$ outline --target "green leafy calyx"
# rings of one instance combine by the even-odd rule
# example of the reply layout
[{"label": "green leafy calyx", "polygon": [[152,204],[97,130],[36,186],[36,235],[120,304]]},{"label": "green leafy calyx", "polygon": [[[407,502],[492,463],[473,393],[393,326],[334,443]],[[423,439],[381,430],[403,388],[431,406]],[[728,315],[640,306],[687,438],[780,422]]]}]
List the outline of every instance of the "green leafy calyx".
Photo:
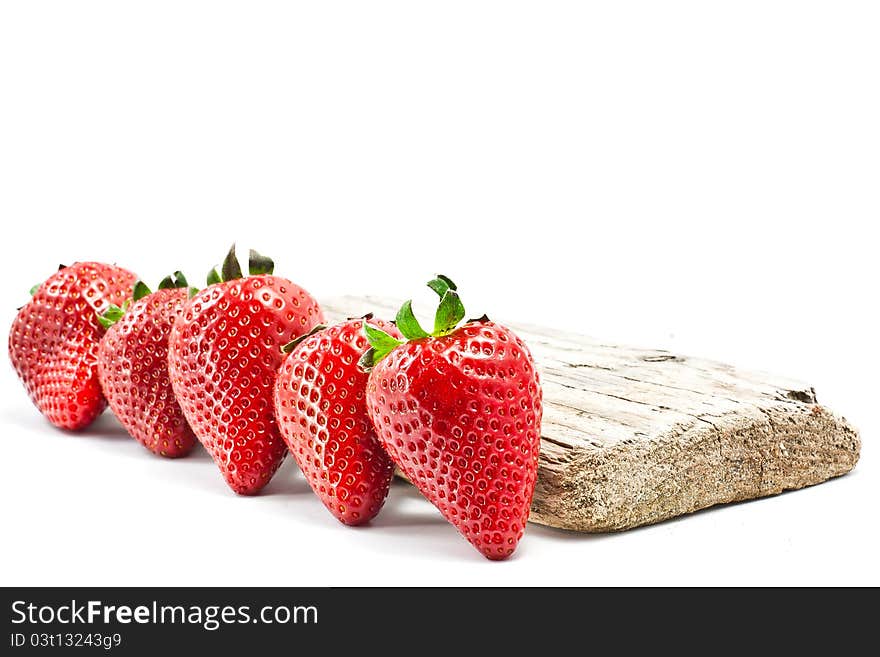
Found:
[{"label": "green leafy calyx", "polygon": [[271,275],[274,270],[274,263],[272,259],[266,256],[261,255],[256,251],[252,249],[249,252],[249,274],[253,276],[262,275]]},{"label": "green leafy calyx", "polygon": [[456,284],[450,279],[442,274],[438,274],[436,277],[427,283],[428,287],[437,293],[438,296],[442,298],[448,289],[457,290]]},{"label": "green leafy calyx", "polygon": [[[465,309],[457,291],[457,285],[445,275],[438,275],[426,284],[441,298],[435,315],[433,332],[429,333],[423,328],[413,313],[411,300],[406,301],[398,311],[395,322],[402,335],[409,341],[427,338],[435,338],[447,335],[454,331],[465,316]],[[369,370],[395,348],[403,343],[382,330],[364,323],[364,330],[371,347],[358,362],[362,369]]]},{"label": "green leafy calyx", "polygon": [[363,327],[371,347],[363,354],[358,363],[362,370],[369,371],[377,363],[403,342],[395,338],[384,331],[372,325],[365,321]]},{"label": "green leafy calyx", "polygon": [[414,315],[412,308],[412,301],[408,300],[402,306],[398,312],[395,321],[398,328],[401,332],[408,340],[412,340],[429,337],[429,334],[423,329]]},{"label": "green leafy calyx", "polygon": [[98,321],[106,330],[119,321],[124,315],[132,303],[131,299],[127,299],[121,307],[111,303],[103,313],[98,315]]},{"label": "green leafy calyx", "polygon": [[[109,305],[103,313],[98,313],[98,321],[104,328],[108,328],[119,321],[132,304],[144,298],[152,293],[150,287],[141,280],[137,280],[133,287],[132,296],[123,303],[121,307],[114,304]],[[158,290],[167,289],[185,288],[188,286],[186,278],[179,270],[170,275],[165,277],[158,286]],[[189,288],[190,299],[198,290],[195,288]]]},{"label": "green leafy calyx", "polygon": [[[211,269],[207,276],[207,286],[238,279],[243,277],[241,266],[235,252],[235,245],[233,243],[222,264]],[[274,262],[271,258],[262,255],[251,248],[249,253],[248,270],[250,276],[271,275],[274,270]]]},{"label": "green leafy calyx", "polygon": [[185,288],[189,287],[188,281],[181,271],[176,271],[171,275],[167,276],[159,283],[158,290],[166,289]]},{"label": "green leafy calyx", "polygon": [[228,281],[241,278],[243,277],[241,267],[235,253],[235,244],[233,244],[223,262],[221,268],[221,273],[223,281]]},{"label": "green leafy calyx", "polygon": [[281,348],[282,353],[289,354],[300,344],[308,338],[317,333],[326,329],[328,327],[323,324],[318,324],[308,332],[298,337],[284,345]]},{"label": "green leafy calyx", "polygon": [[132,299],[133,301],[137,301],[151,293],[150,288],[141,280],[137,280],[133,288]]},{"label": "green leafy calyx", "polygon": [[465,316],[465,308],[456,290],[450,288],[443,295],[439,304],[435,317],[434,332],[431,334],[436,337],[452,332]]}]

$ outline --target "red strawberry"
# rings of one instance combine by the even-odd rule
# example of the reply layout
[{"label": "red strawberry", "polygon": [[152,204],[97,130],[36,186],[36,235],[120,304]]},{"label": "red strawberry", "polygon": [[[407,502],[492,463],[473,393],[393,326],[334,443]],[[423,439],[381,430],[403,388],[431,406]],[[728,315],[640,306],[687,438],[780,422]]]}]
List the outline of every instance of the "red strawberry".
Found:
[{"label": "red strawberry", "polygon": [[376,516],[385,502],[393,473],[393,464],[380,445],[367,414],[365,392],[368,374],[358,367],[358,361],[370,345],[362,332],[364,320],[399,337],[400,333],[393,325],[368,316],[329,327],[321,327],[284,347],[290,353],[283,362],[275,384],[275,415],[282,436],[315,493],[338,520],[347,525],[362,525]]},{"label": "red strawberry", "polygon": [[511,330],[484,317],[456,327],[466,314],[452,281],[440,276],[428,283],[441,297],[432,334],[425,332],[414,317],[408,301],[397,315],[397,326],[409,342],[401,343],[378,329],[364,326],[373,348],[363,358],[364,367],[372,367],[367,389],[367,408],[383,446],[403,472],[461,533],[488,559],[504,559],[513,552],[524,531],[537,474],[542,408],[542,395],[536,368],[527,347]]},{"label": "red strawberry", "polygon": [[74,430],[87,427],[107,406],[98,381],[97,366],[98,345],[104,331],[95,314],[104,312],[110,304],[120,304],[131,295],[135,274],[116,266],[94,262],[84,262],[61,268],[34,291],[32,299],[20,309],[12,325],[9,336],[9,353],[13,366],[37,408],[57,427]]},{"label": "red strawberry", "polygon": [[270,480],[282,462],[287,450],[275,423],[273,408],[274,381],[282,358],[281,347],[323,321],[323,314],[317,302],[303,289],[288,280],[271,275],[274,264],[251,250],[249,277],[243,278],[233,247],[223,264],[222,273],[214,269],[209,276],[209,286],[190,299],[172,330],[169,345],[169,370],[173,389],[189,425],[219,466],[229,486],[237,493],[245,495],[255,494]]},{"label": "red strawberry", "polygon": [[168,342],[171,329],[188,299],[187,281],[179,271],[161,282],[157,291],[153,293],[140,281],[135,284],[133,298],[121,307],[113,305],[99,319],[107,330],[100,343],[98,354],[98,372],[101,386],[113,412],[130,434],[151,451],[161,456],[172,457],[184,456],[192,450],[196,440],[172,391],[168,370]]}]

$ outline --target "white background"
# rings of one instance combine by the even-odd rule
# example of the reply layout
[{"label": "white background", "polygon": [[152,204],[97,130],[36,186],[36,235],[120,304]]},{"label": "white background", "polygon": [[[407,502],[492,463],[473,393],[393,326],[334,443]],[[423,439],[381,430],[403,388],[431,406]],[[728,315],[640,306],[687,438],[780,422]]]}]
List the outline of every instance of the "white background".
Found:
[{"label": "white background", "polygon": [[862,429],[863,457],[853,474],[811,489],[710,511],[624,534],[590,537],[530,526],[513,560],[487,563],[411,489],[399,484],[374,526],[354,530],[339,525],[320,505],[290,461],[259,498],[234,497],[204,451],[176,463],[153,457],[122,431],[109,414],[81,436],[54,431],[34,410],[9,366],[0,367],[0,584],[252,584],[262,585],[427,584],[879,584],[878,551],[877,221],[880,216],[880,11],[874,2],[348,2],[173,2],[8,2],[0,10],[0,218],[3,228],[2,324],[7,327],[30,288],[62,262],[96,259],[119,262],[153,282],[179,266],[198,280],[234,240],[274,255],[278,270],[319,296],[369,292],[429,303],[424,281],[438,270],[457,279],[469,312],[568,328],[603,338],[715,358],[810,381],[823,403]]}]

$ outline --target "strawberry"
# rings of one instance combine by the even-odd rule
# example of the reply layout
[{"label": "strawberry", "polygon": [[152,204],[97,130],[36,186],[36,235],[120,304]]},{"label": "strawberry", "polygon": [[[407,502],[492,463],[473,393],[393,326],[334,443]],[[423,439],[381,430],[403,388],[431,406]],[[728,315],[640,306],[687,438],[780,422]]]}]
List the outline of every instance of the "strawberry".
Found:
[{"label": "strawberry", "polygon": [[405,302],[395,320],[407,343],[369,325],[363,327],[372,347],[362,358],[362,367],[371,369],[367,389],[367,409],[382,444],[398,467],[479,552],[491,560],[504,559],[513,553],[523,533],[536,481],[543,397],[535,364],[525,344],[511,330],[484,317],[458,325],[466,313],[453,282],[440,275],[427,284],[441,297],[432,334],[424,331],[412,313],[411,302]]},{"label": "strawberry", "polygon": [[249,277],[244,278],[232,247],[219,272],[216,268],[209,274],[208,286],[189,300],[172,328],[169,344],[169,372],[174,392],[188,422],[197,437],[212,456],[232,490],[243,495],[255,494],[266,485],[283,461],[288,449],[278,432],[273,413],[273,395],[275,379],[282,357],[281,346],[306,333],[323,320],[323,314],[318,304],[308,292],[288,280],[271,275],[274,266],[271,260],[251,251]]},{"label": "strawberry", "polygon": [[97,262],[79,262],[67,267],[63,266],[43,283],[33,289],[31,300],[20,309],[11,327],[8,344],[11,362],[33,402],[52,424],[63,429],[75,430],[84,428],[99,416],[107,405],[98,381],[97,364],[98,345],[105,331],[95,314],[104,312],[110,304],[121,304],[131,293],[136,276],[125,269]]},{"label": "strawberry", "polygon": [[112,411],[131,436],[155,454],[168,457],[184,456],[192,450],[196,440],[172,391],[168,370],[168,341],[172,326],[188,299],[187,281],[179,271],[161,281],[158,291],[152,292],[141,280],[135,284],[132,298],[120,307],[112,304],[98,320],[107,328],[98,349],[98,373],[101,386]]},{"label": "strawberry", "polygon": [[365,321],[401,338],[394,325],[367,316],[327,328],[320,325],[311,333],[292,342],[283,348],[289,355],[284,359],[275,384],[275,416],[283,438],[315,493],[338,520],[347,525],[362,525],[376,516],[385,502],[393,473],[393,464],[380,445],[367,414],[365,396],[368,374],[358,367],[358,362],[369,345],[362,328]]}]

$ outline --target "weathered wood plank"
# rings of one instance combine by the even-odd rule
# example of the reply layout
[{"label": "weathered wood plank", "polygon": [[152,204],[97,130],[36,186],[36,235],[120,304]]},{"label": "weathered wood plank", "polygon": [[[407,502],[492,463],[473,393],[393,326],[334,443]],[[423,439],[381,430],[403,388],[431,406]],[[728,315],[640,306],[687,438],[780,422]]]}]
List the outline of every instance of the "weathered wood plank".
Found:
[{"label": "weathered wood plank", "polygon": [[[772,375],[742,371],[725,364],[653,350],[598,343],[586,337],[527,325],[509,324],[528,344],[540,369],[544,393],[544,412],[538,482],[530,520],[550,526],[587,532],[617,531],[652,523],[714,505],[766,496],[815,484],[850,471],[859,459],[860,443],[858,432],[843,419],[817,404],[814,390],[808,385]],[[369,311],[392,318],[397,306],[384,299],[341,297],[322,304],[332,319],[362,315]]]}]

